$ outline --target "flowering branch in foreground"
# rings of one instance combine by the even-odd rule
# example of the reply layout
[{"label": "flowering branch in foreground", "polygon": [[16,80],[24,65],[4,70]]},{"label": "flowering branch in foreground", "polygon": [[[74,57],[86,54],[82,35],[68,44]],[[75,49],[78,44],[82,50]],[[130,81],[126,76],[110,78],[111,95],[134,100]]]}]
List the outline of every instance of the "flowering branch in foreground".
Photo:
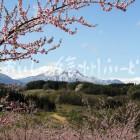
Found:
[{"label": "flowering branch in foreground", "polygon": [[[53,41],[53,37],[49,38],[44,37],[34,41],[26,43],[22,43],[21,38],[21,37],[26,35],[30,33],[41,32],[43,31],[43,27],[49,25],[55,26],[56,27],[70,34],[75,34],[77,30],[77,28],[76,27],[73,31],[71,25],[78,23],[88,27],[95,27],[96,25],[89,24],[84,18],[83,16],[79,17],[77,17],[74,13],[74,16],[71,16],[71,12],[76,11],[85,7],[89,6],[93,6],[97,4],[101,6],[102,10],[107,12],[112,10],[114,8],[121,9],[119,10],[125,11],[129,5],[135,1],[136,0],[80,0],[37,0],[36,5],[37,3],[37,10],[33,17],[31,13],[33,5],[32,3],[29,3],[28,8],[24,8],[28,5],[24,4],[25,1],[21,0],[17,0],[17,5],[16,3],[13,9],[13,10],[6,8],[6,0],[0,0],[0,25],[1,23],[0,32],[0,62],[4,61],[13,60],[27,59],[29,58],[37,62],[39,62],[32,58],[33,55],[39,53],[44,54],[48,54],[48,52],[60,47],[62,41],[60,40],[58,44],[54,45],[52,45]],[[47,49],[42,48],[46,44],[51,45],[51,48]]]}]

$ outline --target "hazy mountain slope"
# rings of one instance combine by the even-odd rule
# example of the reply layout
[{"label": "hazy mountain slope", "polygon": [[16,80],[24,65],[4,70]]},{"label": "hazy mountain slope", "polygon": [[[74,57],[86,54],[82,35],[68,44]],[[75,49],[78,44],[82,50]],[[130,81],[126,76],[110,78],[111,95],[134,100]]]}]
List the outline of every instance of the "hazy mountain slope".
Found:
[{"label": "hazy mountain slope", "polygon": [[0,73],[0,83],[8,84],[12,84],[21,83],[17,80],[15,80],[8,76],[4,74]]}]

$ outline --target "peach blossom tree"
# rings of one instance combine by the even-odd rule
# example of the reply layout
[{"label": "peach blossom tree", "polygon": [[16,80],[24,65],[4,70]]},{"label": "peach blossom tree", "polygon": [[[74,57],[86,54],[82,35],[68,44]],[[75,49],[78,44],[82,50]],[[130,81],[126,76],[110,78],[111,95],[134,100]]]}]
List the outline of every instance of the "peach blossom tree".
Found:
[{"label": "peach blossom tree", "polygon": [[[45,31],[44,30],[44,26],[51,25],[72,35],[76,33],[77,32],[77,28],[73,29],[75,23],[81,24],[88,27],[95,27],[96,25],[91,24],[86,21],[83,16],[79,17],[77,17],[75,13],[74,16],[71,16],[70,12],[81,12],[78,10],[86,7],[89,6],[99,5],[102,9],[103,11],[108,12],[112,10],[114,8],[124,11],[126,11],[127,7],[135,1],[136,0],[36,0],[32,3],[26,0],[15,0],[16,3],[14,7],[9,9],[8,11],[7,4],[10,1],[4,0],[0,0],[0,62],[11,60],[30,59],[37,62],[39,62],[33,59],[33,55],[40,53],[43,54],[48,54],[48,52],[60,47],[62,41],[61,40],[57,43],[55,45],[51,45],[54,39],[53,37],[46,38],[48,37],[41,37],[31,42],[26,43],[22,43],[21,38],[23,35],[26,39],[26,35],[41,32]],[[37,7],[36,13],[33,15],[29,14],[31,10],[32,12],[33,4],[36,3]],[[52,47],[43,47],[48,45],[44,45],[47,44],[51,46]],[[25,3],[29,2],[29,4],[28,5]]]}]

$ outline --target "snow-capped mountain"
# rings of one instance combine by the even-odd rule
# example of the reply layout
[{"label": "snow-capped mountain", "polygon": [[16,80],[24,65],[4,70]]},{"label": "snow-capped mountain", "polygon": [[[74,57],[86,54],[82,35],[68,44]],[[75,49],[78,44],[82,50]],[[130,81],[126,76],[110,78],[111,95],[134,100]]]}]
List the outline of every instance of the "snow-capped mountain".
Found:
[{"label": "snow-capped mountain", "polygon": [[71,70],[67,71],[63,70],[65,71],[56,71],[52,73],[48,72],[48,71],[44,73],[38,75],[25,78],[19,79],[21,82],[26,83],[27,83],[31,81],[42,80],[48,81],[46,80],[59,81],[63,81],[72,82],[79,81],[84,82],[82,81],[87,82],[89,82],[97,84],[118,84],[123,83],[119,80],[102,80],[94,77],[90,77],[86,76],[77,70]]},{"label": "snow-capped mountain", "polygon": [[0,83],[9,84],[16,84],[21,83],[17,80],[15,80],[8,76],[4,74],[0,73]]},{"label": "snow-capped mountain", "polygon": [[61,71],[56,71],[52,73],[51,73],[47,71],[47,72],[34,76],[29,77],[20,79],[19,80],[25,83],[32,81],[41,80],[45,80],[45,81],[49,80],[56,81],[66,81],[70,82],[79,81],[83,81],[86,77],[78,71],[65,71],[59,72]]}]

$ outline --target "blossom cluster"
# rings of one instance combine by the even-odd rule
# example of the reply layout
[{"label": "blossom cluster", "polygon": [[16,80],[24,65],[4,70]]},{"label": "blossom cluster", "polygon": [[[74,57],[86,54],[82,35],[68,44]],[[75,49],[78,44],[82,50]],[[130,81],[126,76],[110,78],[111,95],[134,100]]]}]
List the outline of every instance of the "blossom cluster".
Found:
[{"label": "blossom cluster", "polygon": [[[21,37],[26,35],[29,33],[34,33],[41,32],[44,30],[43,26],[51,25],[64,31],[69,33],[70,34],[74,34],[78,31],[76,27],[73,31],[73,24],[78,23],[88,27],[96,27],[96,25],[93,25],[89,23],[85,20],[83,16],[79,17],[77,17],[74,13],[74,16],[70,16],[72,15],[71,13],[77,11],[82,8],[89,6],[93,6],[97,4],[101,6],[102,10],[107,12],[113,10],[111,9],[116,8],[125,11],[128,6],[136,0],[80,0],[47,0],[40,1],[42,0],[37,0],[37,11],[35,15],[33,17],[30,13],[32,10],[33,5],[30,2],[28,8],[23,2],[23,0],[17,0],[17,4],[14,6],[13,10],[6,8],[6,0],[0,0],[0,21],[1,25],[0,30],[0,62],[4,61],[13,60],[25,59],[29,58],[34,61],[39,62],[33,59],[33,55],[39,53],[44,54],[48,54],[48,52],[60,47],[62,41],[60,40],[58,44],[53,45],[52,46],[53,41],[53,37],[49,38],[43,37],[31,42],[26,43],[22,43],[20,39],[21,39]],[[51,47],[46,49],[42,47],[46,44],[47,44],[51,45]]]}]

